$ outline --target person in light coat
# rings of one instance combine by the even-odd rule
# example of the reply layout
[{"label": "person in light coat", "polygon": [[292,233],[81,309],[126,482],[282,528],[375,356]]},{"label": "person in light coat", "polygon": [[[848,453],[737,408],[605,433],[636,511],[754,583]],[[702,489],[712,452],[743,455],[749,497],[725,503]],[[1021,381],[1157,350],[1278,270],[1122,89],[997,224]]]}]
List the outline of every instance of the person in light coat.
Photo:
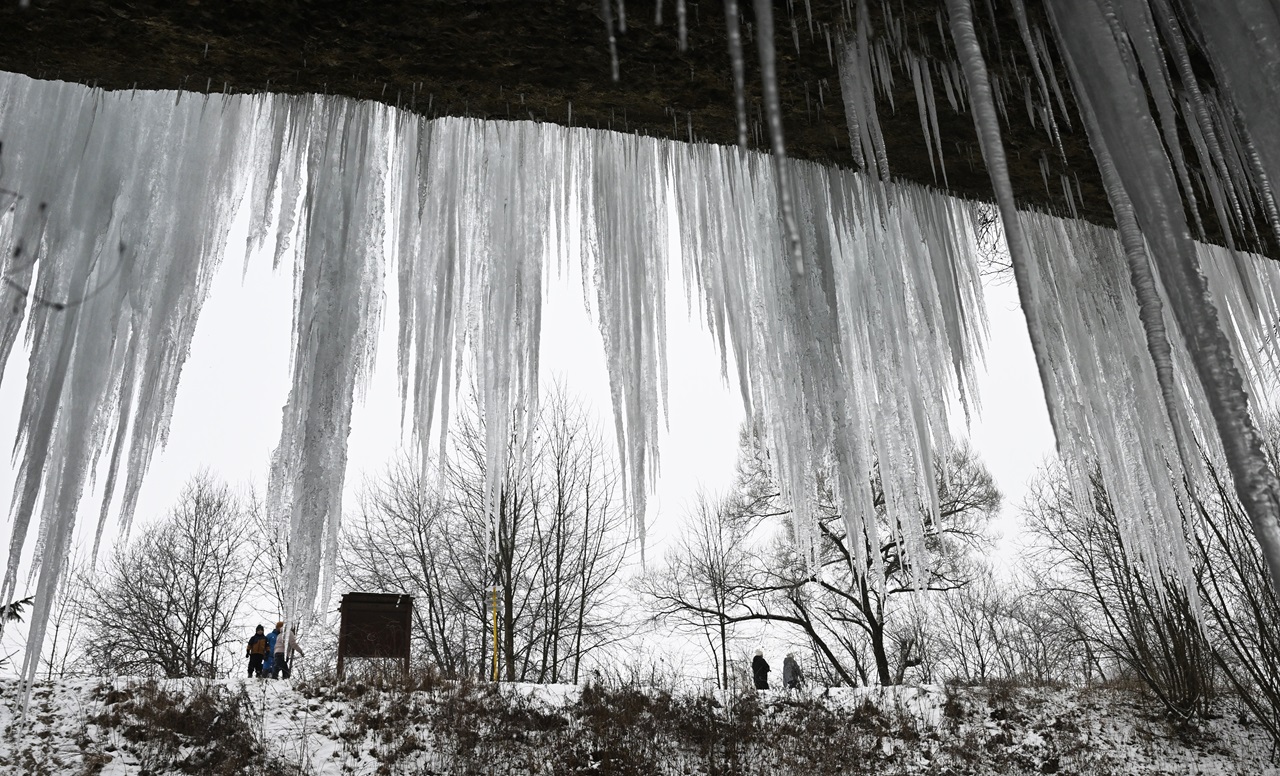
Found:
[{"label": "person in light coat", "polygon": [[296,644],[295,631],[291,626],[286,633],[284,622],[277,622],[276,637],[273,647],[273,663],[271,673],[273,679],[281,678],[289,679],[292,672],[293,654],[304,656],[304,651]]},{"label": "person in light coat", "polygon": [[793,653],[788,653],[785,658],[783,666],[783,676],[784,688],[788,690],[799,689],[803,682],[801,671]]}]

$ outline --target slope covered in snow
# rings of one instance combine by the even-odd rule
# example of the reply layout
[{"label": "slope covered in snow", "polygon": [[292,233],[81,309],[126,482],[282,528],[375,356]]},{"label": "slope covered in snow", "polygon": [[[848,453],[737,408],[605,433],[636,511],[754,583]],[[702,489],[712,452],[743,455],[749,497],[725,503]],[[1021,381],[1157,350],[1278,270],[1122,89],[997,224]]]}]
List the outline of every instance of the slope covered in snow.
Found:
[{"label": "slope covered in snow", "polygon": [[742,695],[685,694],[601,686],[437,686],[413,691],[355,683],[325,686],[237,680],[210,683],[193,680],[150,683],[125,679],[38,683],[26,722],[16,717],[23,691],[11,680],[0,685],[0,774],[89,773],[123,776],[146,773],[266,772],[307,774],[458,773],[525,774],[850,774],[1273,774],[1266,736],[1243,717],[1224,717],[1189,728],[1159,717],[1147,701],[1125,689],[1060,690],[1007,687],[914,687],[848,689],[809,694],[773,692]]}]

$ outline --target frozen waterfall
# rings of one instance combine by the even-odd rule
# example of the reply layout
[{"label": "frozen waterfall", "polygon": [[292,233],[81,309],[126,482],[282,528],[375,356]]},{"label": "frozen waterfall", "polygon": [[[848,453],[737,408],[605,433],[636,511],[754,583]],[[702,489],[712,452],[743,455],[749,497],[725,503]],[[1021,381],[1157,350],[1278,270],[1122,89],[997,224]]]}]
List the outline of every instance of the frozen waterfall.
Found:
[{"label": "frozen waterfall", "polygon": [[[387,275],[394,275],[401,412],[422,450],[445,427],[464,376],[475,386],[486,421],[486,498],[493,504],[528,419],[536,405],[543,290],[566,241],[578,245],[605,351],[628,499],[641,532],[666,402],[665,278],[681,261],[714,338],[751,415],[761,421],[802,542],[811,542],[813,498],[830,464],[834,494],[851,534],[879,543],[870,478],[882,477],[888,524],[913,558],[925,559],[922,524],[938,512],[932,467],[948,453],[952,408],[976,409],[973,373],[982,361],[985,321],[974,234],[975,205],[919,186],[891,183],[874,102],[883,56],[861,25],[841,58],[851,144],[869,175],[727,148],[538,123],[435,119],[339,97],[116,92],[0,74],[0,245],[4,258],[0,368],[24,331],[30,359],[19,429],[13,526],[0,601],[16,593],[35,518],[35,611],[24,671],[34,676],[50,600],[94,474],[103,473],[96,534],[112,513],[127,528],[148,463],[165,438],[181,371],[213,271],[225,253],[230,217],[248,196],[251,246],[271,245],[277,263],[293,260],[294,300],[292,383],[270,476],[269,514],[288,534],[287,617],[307,612],[326,596],[336,544],[353,403],[370,368]],[[1214,54],[1240,33],[1226,18],[1203,30],[1168,20],[1164,0],[1109,3],[1123,14],[1048,4],[1121,228],[1120,232],[1017,209],[999,173],[1001,90],[991,88],[965,0],[950,0],[953,39],[963,68],[937,74],[952,104],[972,105],[992,168],[1059,444],[1078,489],[1096,466],[1147,563],[1186,573],[1176,517],[1182,477],[1195,488],[1203,476],[1196,446],[1229,466],[1265,545],[1280,513],[1274,474],[1261,465],[1244,389],[1260,394],[1274,362],[1277,271],[1272,261],[1194,243],[1180,197],[1194,200],[1186,160],[1161,158],[1177,110],[1207,158],[1207,196],[1218,214],[1238,212],[1249,190],[1270,199],[1272,145],[1228,131],[1217,97],[1171,91],[1184,34]],[[1032,52],[1042,100],[1028,103],[1048,132],[1065,119],[1040,32],[1022,14],[1019,33]],[[1224,72],[1246,128],[1263,126],[1270,94],[1250,87],[1249,67],[1233,60]],[[937,169],[945,176],[929,62],[907,56]],[[1260,11],[1244,26],[1259,31],[1273,22]],[[1140,85],[1158,89],[1154,116]],[[1169,73],[1159,52],[1176,54]]]},{"label": "frozen waterfall", "polygon": [[[478,386],[486,418],[488,498],[496,498],[512,439],[527,432],[513,407],[535,406],[543,276],[557,265],[557,237],[578,243],[605,349],[627,491],[641,529],[666,404],[665,280],[672,262],[683,261],[723,353],[733,352],[744,401],[765,422],[790,494],[802,505],[817,486],[819,460],[840,462],[839,494],[853,531],[875,533],[868,476],[880,460],[893,521],[919,553],[921,514],[933,510],[932,460],[947,448],[951,397],[972,398],[972,371],[982,352],[983,310],[971,235],[972,205],[914,186],[895,186],[807,163],[791,163],[788,189],[794,208],[794,239],[780,215],[777,169],[769,155],[546,124],[425,118],[346,98],[115,93],[3,75],[0,80],[3,187],[19,194],[0,223],[7,260],[6,352],[25,325],[32,356],[18,442],[21,473],[3,594],[15,592],[31,519],[37,513],[37,607],[26,671],[33,671],[48,601],[74,530],[80,501],[103,453],[107,484],[97,512],[117,511],[126,526],[147,464],[164,438],[181,369],[212,271],[226,251],[227,223],[241,197],[251,197],[250,241],[294,262],[293,383],[270,476],[269,515],[288,531],[287,585],[291,614],[307,611],[325,592],[337,534],[352,405],[372,358],[386,272],[397,278],[400,383],[405,417],[421,446],[449,419],[449,404],[464,374]],[[792,238],[810,265],[802,275],[792,271]],[[669,230],[677,231],[679,256],[670,255]]]}]

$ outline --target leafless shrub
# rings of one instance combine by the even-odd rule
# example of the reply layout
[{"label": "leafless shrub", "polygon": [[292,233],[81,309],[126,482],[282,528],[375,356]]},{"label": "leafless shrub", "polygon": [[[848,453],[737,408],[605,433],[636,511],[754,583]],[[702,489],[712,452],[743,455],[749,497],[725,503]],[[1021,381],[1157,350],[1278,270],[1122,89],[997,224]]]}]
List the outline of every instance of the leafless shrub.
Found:
[{"label": "leafless shrub", "polygon": [[217,675],[219,649],[238,638],[231,632],[250,581],[250,547],[244,546],[244,518],[230,489],[204,473],[190,480],[169,518],[116,548],[99,576],[82,576],[83,597],[78,611],[87,632],[86,659],[91,669],[98,674],[177,677]]}]

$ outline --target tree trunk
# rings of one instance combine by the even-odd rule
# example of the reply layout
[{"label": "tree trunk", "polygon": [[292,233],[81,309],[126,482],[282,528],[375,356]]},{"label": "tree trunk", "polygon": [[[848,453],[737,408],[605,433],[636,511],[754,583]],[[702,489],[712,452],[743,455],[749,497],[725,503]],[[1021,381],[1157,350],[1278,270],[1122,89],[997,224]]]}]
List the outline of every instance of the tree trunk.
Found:
[{"label": "tree trunk", "polygon": [[727,631],[725,619],[722,615],[719,619],[719,630],[722,674],[721,689],[727,690],[729,687],[729,676],[727,646]]},{"label": "tree trunk", "polygon": [[869,629],[870,637],[879,683],[885,687],[893,684],[891,677],[888,656],[885,648],[883,624],[871,619]]}]

